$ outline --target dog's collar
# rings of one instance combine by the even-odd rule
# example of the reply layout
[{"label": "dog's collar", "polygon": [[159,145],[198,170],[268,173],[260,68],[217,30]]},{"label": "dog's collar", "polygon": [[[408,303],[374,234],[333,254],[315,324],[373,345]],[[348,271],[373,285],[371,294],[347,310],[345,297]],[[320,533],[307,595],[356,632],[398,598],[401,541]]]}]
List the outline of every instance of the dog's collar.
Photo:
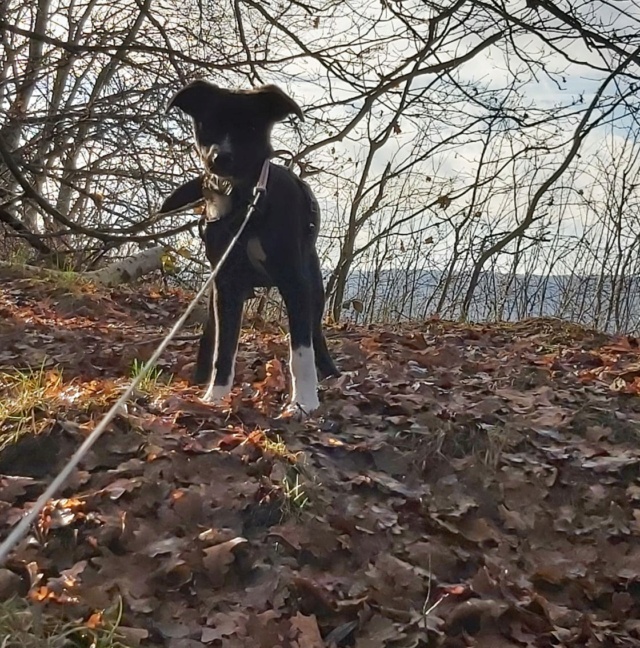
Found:
[{"label": "dog's collar", "polygon": [[[206,199],[206,194],[210,192],[226,197],[230,196],[234,188],[233,182],[229,179],[209,173],[206,173],[203,179],[202,188]],[[260,174],[257,182],[253,189],[254,198],[258,195],[266,193],[269,176],[270,159],[266,158],[262,165]],[[211,222],[221,219],[216,214],[212,217],[207,214],[206,208],[200,222]]]},{"label": "dog's collar", "polygon": [[208,191],[225,196],[229,196],[233,189],[233,184],[231,180],[211,173],[205,173],[203,181],[203,193]]},{"label": "dog's collar", "polygon": [[[234,187],[232,180],[210,173],[206,173],[203,180],[203,189],[225,196],[231,195]],[[266,191],[269,175],[270,159],[266,158],[262,165],[260,174],[257,182],[252,193],[265,193]]]}]

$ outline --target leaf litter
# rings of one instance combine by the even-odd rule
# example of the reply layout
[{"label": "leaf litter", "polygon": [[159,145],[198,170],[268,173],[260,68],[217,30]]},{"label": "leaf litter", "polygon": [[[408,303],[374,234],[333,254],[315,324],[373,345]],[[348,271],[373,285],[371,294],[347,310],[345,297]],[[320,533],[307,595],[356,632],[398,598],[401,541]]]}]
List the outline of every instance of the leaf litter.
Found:
[{"label": "leaf litter", "polygon": [[[341,325],[328,330],[329,343],[344,375],[323,382],[320,413],[307,423],[279,419],[287,384],[286,341],[277,328],[245,329],[240,346],[236,386],[225,408],[204,406],[188,380],[196,341],[172,342],[160,365],[172,382],[137,395],[92,450],[0,572],[0,597],[31,600],[64,620],[77,619],[91,627],[102,624],[103,612],[121,603],[123,644],[132,646],[302,648],[349,645],[357,648],[611,646],[640,646],[640,351],[635,338],[613,338],[553,319],[528,320],[512,324],[460,324],[433,319],[420,324],[391,327]],[[182,312],[189,296],[181,291],[122,288],[104,293],[88,285],[71,295],[52,284],[5,276],[0,291],[0,375],[28,369],[56,372],[61,394],[73,393],[75,398],[47,398],[29,408],[32,425],[16,435],[0,454],[0,535],[8,532],[125,386],[133,362],[148,358],[156,341]],[[2,435],[15,433],[15,420],[4,421]],[[10,381],[0,384],[3,398],[11,398]]]}]

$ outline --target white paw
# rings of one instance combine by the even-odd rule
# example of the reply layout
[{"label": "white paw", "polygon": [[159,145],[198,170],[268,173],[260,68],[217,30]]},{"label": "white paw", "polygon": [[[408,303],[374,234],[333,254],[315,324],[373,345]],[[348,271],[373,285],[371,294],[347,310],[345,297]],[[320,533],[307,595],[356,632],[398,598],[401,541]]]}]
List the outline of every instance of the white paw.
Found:
[{"label": "white paw", "polygon": [[290,404],[285,409],[283,415],[301,420],[309,417],[319,406],[317,387],[317,373],[315,365],[313,348],[301,346],[290,350],[290,361],[292,377],[292,395]]},{"label": "white paw", "polygon": [[202,400],[214,404],[219,404],[224,401],[229,394],[231,390],[231,385],[218,385],[210,384]]},{"label": "white paw", "polygon": [[316,394],[308,396],[306,399],[297,398],[293,399],[291,403],[286,406],[282,415],[285,418],[291,418],[299,421],[307,419],[312,415],[314,411],[318,409],[320,403]]}]

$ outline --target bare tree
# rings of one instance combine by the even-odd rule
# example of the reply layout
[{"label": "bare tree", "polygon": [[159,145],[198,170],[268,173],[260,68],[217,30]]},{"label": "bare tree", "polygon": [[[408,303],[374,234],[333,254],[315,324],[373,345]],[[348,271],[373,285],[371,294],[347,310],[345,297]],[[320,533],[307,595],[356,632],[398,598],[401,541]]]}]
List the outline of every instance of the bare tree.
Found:
[{"label": "bare tree", "polygon": [[[449,317],[516,317],[553,312],[621,330],[632,325],[637,240],[626,232],[636,223],[637,141],[630,136],[622,152],[588,149],[610,129],[637,133],[640,13],[634,2],[544,0],[522,3],[470,0],[368,3],[356,0],[313,3],[231,0],[215,3],[187,0],[174,8],[153,0],[89,0],[81,4],[68,0],[0,0],[0,226],[7,251],[19,241],[33,254],[89,271],[147,248],[199,246],[193,227],[198,214],[158,219],[153,213],[160,201],[184,176],[196,172],[188,125],[181,117],[163,115],[166,100],[183,82],[203,75],[226,86],[278,82],[305,106],[305,124],[279,126],[274,133],[276,147],[290,150],[301,174],[312,184],[323,206],[322,254],[332,315],[337,319],[354,297],[362,303],[359,319],[423,318],[434,313]],[[578,191],[589,174],[609,199]],[[185,277],[194,284],[203,264],[185,262]],[[589,222],[580,232],[575,224],[582,219]]]}]

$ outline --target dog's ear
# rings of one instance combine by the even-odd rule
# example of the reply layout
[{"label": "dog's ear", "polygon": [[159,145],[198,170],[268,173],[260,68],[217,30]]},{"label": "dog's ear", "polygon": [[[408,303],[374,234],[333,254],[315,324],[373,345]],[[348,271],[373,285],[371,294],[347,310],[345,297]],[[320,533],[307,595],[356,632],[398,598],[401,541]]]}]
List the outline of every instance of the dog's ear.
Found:
[{"label": "dog's ear", "polygon": [[173,95],[168,104],[165,112],[167,113],[174,107],[181,109],[190,116],[194,117],[205,108],[210,108],[217,95],[218,86],[204,80],[195,80],[185,86]]},{"label": "dog's ear", "polygon": [[166,198],[157,213],[159,215],[165,215],[179,212],[196,205],[204,200],[203,189],[203,177],[202,175],[190,180],[173,191],[170,196]]},{"label": "dog's ear", "polygon": [[298,104],[282,90],[278,87],[274,85],[266,85],[253,91],[261,100],[263,112],[273,121],[282,121],[290,114],[294,114],[302,121],[304,121],[304,116],[302,111]]}]

